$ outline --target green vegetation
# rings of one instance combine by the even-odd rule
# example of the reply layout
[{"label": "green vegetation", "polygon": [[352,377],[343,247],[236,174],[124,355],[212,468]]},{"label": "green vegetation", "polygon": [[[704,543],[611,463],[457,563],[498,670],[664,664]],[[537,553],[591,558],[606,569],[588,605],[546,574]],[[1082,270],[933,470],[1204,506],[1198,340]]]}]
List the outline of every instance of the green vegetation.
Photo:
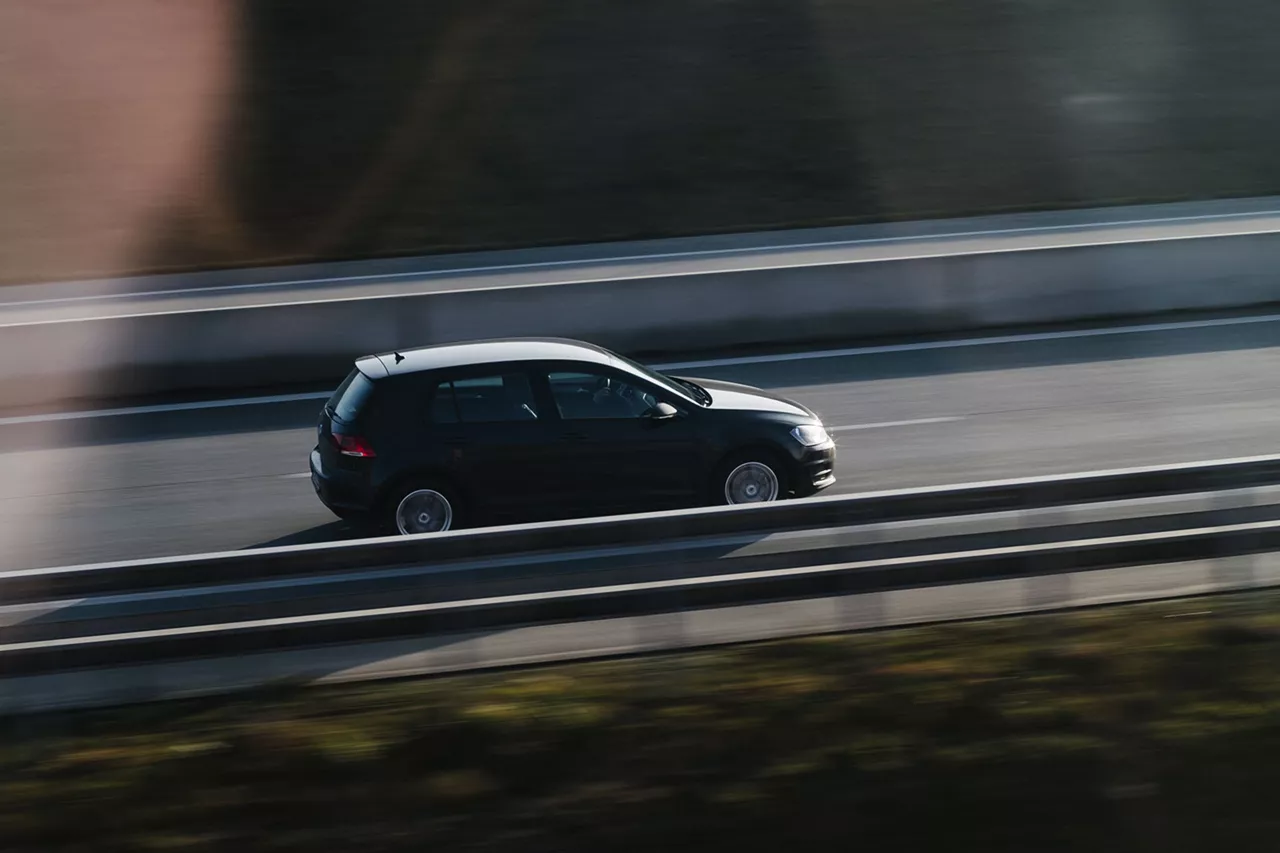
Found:
[{"label": "green vegetation", "polygon": [[1280,595],[1266,594],[753,645],[684,655],[550,667],[515,672],[342,686],[3,721],[0,739],[0,845],[5,851],[121,850],[604,851],[879,849],[982,851],[1273,849],[1280,818],[1272,803],[1280,766]]}]

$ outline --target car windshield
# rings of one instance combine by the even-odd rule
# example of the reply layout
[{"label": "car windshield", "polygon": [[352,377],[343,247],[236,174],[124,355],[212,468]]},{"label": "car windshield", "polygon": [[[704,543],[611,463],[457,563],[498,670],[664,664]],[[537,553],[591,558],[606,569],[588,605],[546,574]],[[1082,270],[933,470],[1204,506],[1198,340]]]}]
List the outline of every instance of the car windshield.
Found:
[{"label": "car windshield", "polygon": [[669,377],[665,376],[620,355],[612,354],[615,358],[638,374],[685,400],[700,405],[704,405],[689,389]]}]

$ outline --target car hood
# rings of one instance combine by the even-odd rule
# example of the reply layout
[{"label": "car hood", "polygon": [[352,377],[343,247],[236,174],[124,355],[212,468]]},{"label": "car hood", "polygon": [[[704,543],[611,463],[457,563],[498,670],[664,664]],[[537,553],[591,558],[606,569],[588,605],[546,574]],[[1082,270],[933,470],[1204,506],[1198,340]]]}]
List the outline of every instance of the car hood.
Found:
[{"label": "car hood", "polygon": [[796,417],[817,420],[817,416],[810,410],[795,402],[756,387],[718,380],[688,377],[687,380],[703,387],[709,391],[712,397],[711,410],[730,411],[728,410],[767,412],[790,415]]}]

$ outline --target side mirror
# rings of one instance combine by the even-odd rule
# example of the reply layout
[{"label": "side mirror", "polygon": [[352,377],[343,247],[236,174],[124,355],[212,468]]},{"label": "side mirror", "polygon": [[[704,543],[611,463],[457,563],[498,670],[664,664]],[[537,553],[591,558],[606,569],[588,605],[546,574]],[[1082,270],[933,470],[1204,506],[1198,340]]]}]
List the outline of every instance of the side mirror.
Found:
[{"label": "side mirror", "polygon": [[672,419],[679,416],[678,410],[673,406],[665,402],[660,402],[645,412],[644,417],[649,420],[656,421],[660,421]]}]

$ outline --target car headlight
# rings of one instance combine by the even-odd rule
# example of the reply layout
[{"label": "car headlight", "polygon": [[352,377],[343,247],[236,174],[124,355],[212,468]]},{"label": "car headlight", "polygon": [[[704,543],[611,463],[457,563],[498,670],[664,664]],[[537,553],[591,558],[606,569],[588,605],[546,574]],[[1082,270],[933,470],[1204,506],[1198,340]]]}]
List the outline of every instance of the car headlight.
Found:
[{"label": "car headlight", "polygon": [[814,447],[829,443],[831,439],[824,427],[819,424],[797,426],[791,430],[792,437],[805,447]]}]

